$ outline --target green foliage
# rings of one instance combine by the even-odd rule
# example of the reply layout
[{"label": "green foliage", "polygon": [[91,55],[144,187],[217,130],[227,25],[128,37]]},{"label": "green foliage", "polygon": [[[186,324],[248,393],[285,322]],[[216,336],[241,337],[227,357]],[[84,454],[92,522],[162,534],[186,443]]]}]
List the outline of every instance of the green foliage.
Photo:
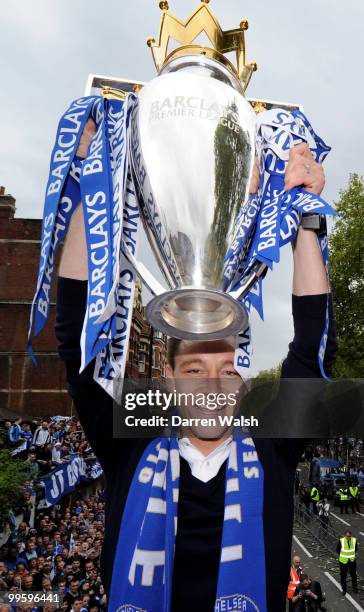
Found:
[{"label": "green foliage", "polygon": [[9,510],[14,510],[21,505],[23,498],[19,488],[26,479],[26,473],[24,467],[24,461],[11,456],[11,451],[7,449],[1,448],[0,453],[0,531],[2,531],[7,522]]},{"label": "green foliage", "polygon": [[255,378],[266,379],[272,380],[272,381],[280,378],[281,372],[282,363],[281,361],[278,365],[267,370],[263,370],[259,371]]},{"label": "green foliage", "polygon": [[341,191],[339,200],[336,204],[336,208],[339,214],[329,238],[330,264],[330,275],[334,304],[336,327],[339,344],[339,351],[334,371],[334,376],[341,378],[347,377],[351,378],[364,377],[364,185],[363,178],[355,174],[351,174],[347,189]]}]

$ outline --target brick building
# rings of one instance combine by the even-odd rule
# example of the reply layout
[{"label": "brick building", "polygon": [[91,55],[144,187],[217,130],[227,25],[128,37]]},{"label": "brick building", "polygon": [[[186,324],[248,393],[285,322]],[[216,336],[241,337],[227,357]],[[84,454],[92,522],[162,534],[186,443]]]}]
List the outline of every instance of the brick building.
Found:
[{"label": "brick building", "polygon": [[[33,342],[33,348],[39,366],[34,365],[26,351],[30,307],[35,288],[40,249],[41,219],[31,219],[15,218],[15,199],[1,187],[0,192],[0,418],[15,413],[32,416],[63,414],[70,415],[72,410],[72,399],[67,395],[64,367],[57,354],[57,343],[54,332],[55,300],[55,282],[52,287],[50,312],[46,327]],[[148,376],[150,372],[149,362],[152,355],[151,377],[165,376],[166,338],[154,330],[152,351],[150,345],[152,335],[150,327],[144,317],[144,309],[141,298],[141,287],[139,284],[136,291],[126,376]]]}]

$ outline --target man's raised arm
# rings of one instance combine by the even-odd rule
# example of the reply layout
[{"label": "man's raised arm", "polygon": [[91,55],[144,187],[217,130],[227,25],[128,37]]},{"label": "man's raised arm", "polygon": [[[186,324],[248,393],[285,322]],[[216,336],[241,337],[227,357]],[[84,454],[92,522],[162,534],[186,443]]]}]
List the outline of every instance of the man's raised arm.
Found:
[{"label": "man's raised arm", "polygon": [[[116,445],[120,446],[119,441],[113,439],[112,422],[112,400],[106,393],[93,379],[94,361],[91,362],[83,372],[79,373],[81,359],[80,344],[80,339],[86,307],[88,270],[87,257],[87,248],[82,207],[80,204],[72,217],[63,248],[60,262],[57,295],[56,335],[59,342],[59,352],[66,365],[67,377],[70,392],[83,427],[94,451],[105,469],[111,463],[114,455],[113,451]],[[90,119],[86,124],[77,153],[78,157],[85,157],[89,143],[95,131],[95,124]]]},{"label": "man's raised arm", "polygon": [[[321,376],[318,360],[318,352],[321,338],[325,326],[327,299],[329,299],[329,315],[330,319],[327,344],[324,365],[326,373],[329,374],[333,365],[337,348],[333,319],[332,304],[329,283],[316,231],[300,227],[296,240],[293,246],[293,257],[294,269],[293,274],[292,307],[294,323],[294,338],[289,348],[289,352],[282,366],[282,377],[289,378],[313,378]],[[285,185],[287,190],[295,186],[301,185],[309,192],[320,195],[325,183],[324,173],[322,165],[315,162],[307,144],[301,144],[291,150],[285,178]]]},{"label": "man's raised arm", "polygon": [[[69,229],[64,242],[59,269],[59,276],[76,280],[87,281],[88,277],[87,248],[84,221],[82,207],[80,204],[71,218]],[[88,146],[93,136],[96,132],[96,126],[91,118],[86,123],[77,152],[77,156],[83,158],[86,156]]]}]

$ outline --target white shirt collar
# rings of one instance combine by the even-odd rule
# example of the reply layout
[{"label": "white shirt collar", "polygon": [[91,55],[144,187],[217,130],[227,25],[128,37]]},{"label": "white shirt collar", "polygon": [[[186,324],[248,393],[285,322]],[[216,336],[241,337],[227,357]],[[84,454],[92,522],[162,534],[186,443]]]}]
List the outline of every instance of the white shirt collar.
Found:
[{"label": "white shirt collar", "polygon": [[198,449],[193,444],[187,437],[178,439],[178,442],[180,455],[187,461],[191,469],[192,475],[203,482],[207,482],[217,475],[222,465],[229,455],[232,436],[222,441],[221,444],[212,451],[206,456]]}]

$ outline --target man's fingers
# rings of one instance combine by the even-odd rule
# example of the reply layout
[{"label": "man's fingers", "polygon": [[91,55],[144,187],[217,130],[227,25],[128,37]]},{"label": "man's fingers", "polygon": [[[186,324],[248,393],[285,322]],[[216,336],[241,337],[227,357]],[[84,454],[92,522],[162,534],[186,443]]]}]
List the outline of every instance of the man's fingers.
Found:
[{"label": "man's fingers", "polygon": [[307,172],[302,168],[300,169],[296,169],[291,172],[287,171],[285,178],[285,190],[287,191],[292,188],[297,186],[304,185],[307,180]]},{"label": "man's fingers", "polygon": [[80,140],[79,146],[76,154],[80,157],[85,157],[87,152],[88,147],[92,139],[96,132],[96,125],[92,119],[88,119],[86,123],[82,134]]},{"label": "man's fingers", "polygon": [[314,161],[314,158],[307,143],[299,143],[301,144],[295,146],[290,150],[289,159],[291,160],[295,159],[299,157],[304,157],[309,160]]},{"label": "man's fingers", "polygon": [[301,160],[296,160],[288,164],[285,176],[285,187],[286,191],[294,187],[302,185],[306,190],[319,195],[323,189],[325,181],[324,171],[322,165],[315,162],[308,164],[306,158],[301,158]]}]

